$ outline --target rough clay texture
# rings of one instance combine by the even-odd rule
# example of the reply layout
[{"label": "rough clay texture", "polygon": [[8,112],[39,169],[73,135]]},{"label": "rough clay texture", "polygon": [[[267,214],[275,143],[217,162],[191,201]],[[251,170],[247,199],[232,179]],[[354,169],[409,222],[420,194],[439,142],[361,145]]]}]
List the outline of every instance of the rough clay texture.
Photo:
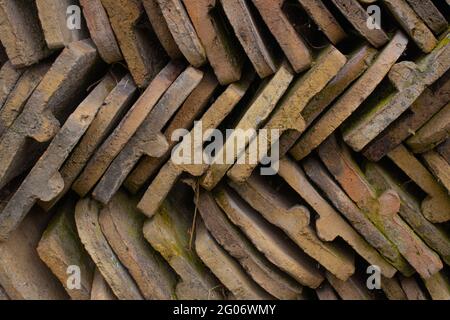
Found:
[{"label": "rough clay texture", "polygon": [[[0,0],[0,300],[163,300],[361,300],[450,300],[450,233],[450,55],[449,0]],[[379,289],[369,289],[381,275]]]}]

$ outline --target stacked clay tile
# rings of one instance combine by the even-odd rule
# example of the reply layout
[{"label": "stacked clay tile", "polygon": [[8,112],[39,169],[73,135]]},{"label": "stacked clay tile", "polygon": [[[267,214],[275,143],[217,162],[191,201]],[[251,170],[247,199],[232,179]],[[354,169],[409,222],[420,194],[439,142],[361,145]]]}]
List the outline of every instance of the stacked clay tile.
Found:
[{"label": "stacked clay tile", "polygon": [[[446,0],[0,0],[0,277],[0,299],[151,300],[242,300],[341,300],[450,300],[450,3]],[[254,164],[245,162],[252,149],[252,140],[240,146],[231,162],[179,164],[171,154],[200,132],[206,135],[213,130],[279,130],[279,138],[267,139],[265,152]],[[279,151],[276,175],[263,175],[264,159],[276,141]],[[213,157],[219,161],[234,141],[230,137]],[[181,142],[171,138],[181,129],[187,132]]]}]

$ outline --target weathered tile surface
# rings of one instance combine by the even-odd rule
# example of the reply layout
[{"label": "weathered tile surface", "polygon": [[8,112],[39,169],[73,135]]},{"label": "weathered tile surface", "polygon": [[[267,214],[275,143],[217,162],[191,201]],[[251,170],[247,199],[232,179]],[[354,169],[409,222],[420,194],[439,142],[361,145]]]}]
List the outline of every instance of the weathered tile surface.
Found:
[{"label": "weathered tile surface", "polygon": [[75,215],[75,219],[77,228],[81,241],[102,275],[116,296],[122,300],[142,300],[143,297],[136,284],[126,269],[120,261],[109,244],[102,231],[99,221],[101,209],[100,205],[94,200],[87,198],[81,200],[76,204]]},{"label": "weathered tile surface", "polygon": [[31,96],[24,107],[23,111],[1,138],[0,143],[0,189],[15,177],[30,167],[42,151],[42,144],[51,140],[55,135],[64,121],[84,95],[83,91],[91,80],[91,76],[98,61],[98,54],[90,39],[71,43],[58,57]]},{"label": "weathered tile surface", "polygon": [[[303,132],[306,127],[302,112],[309,101],[315,96],[336,76],[339,71],[345,64],[347,59],[341,52],[332,46],[329,46],[322,51],[311,69],[303,75],[299,77],[289,89],[272,116],[263,128],[271,132],[271,130],[277,130],[280,135],[289,130],[294,130],[298,132]],[[257,165],[258,165],[269,152],[258,152],[258,159],[257,163],[250,163],[245,159],[250,159],[249,152],[256,149],[255,145],[259,146],[264,145],[268,147],[264,150],[270,150],[273,145],[280,141],[272,138],[271,134],[267,135],[259,133],[258,139],[254,139],[246,151],[238,158],[237,162],[228,173],[229,177],[236,182],[242,182],[249,178]]]},{"label": "weathered tile surface", "polygon": [[436,150],[450,165],[450,138],[448,138],[445,142],[441,143],[436,149]]},{"label": "weathered tile surface", "polygon": [[428,26],[436,35],[442,32],[446,29],[448,25],[447,21],[443,15],[437,8],[431,0],[406,0],[411,7],[416,13]]},{"label": "weathered tile surface", "polygon": [[424,166],[404,145],[401,145],[388,154],[389,158],[404,172],[424,191],[429,195],[421,202],[421,208],[424,215],[428,220],[434,223],[442,223],[450,220],[450,198],[445,188],[436,181],[433,176]]},{"label": "weathered tile surface", "polygon": [[141,291],[144,297],[148,300],[169,300],[174,298],[175,294],[174,290],[177,279],[175,275],[162,258],[149,246],[142,233],[145,217],[136,210],[136,201],[128,196],[123,192],[118,192],[108,205],[101,212],[99,218],[99,222],[104,235],[117,256],[133,277]]},{"label": "weathered tile surface", "polygon": [[396,19],[398,23],[402,26],[406,33],[413,39],[416,44],[423,52],[427,53],[432,51],[437,44],[437,40],[431,31],[421,19],[417,15],[414,11],[408,4],[405,0],[384,0],[384,3],[391,12]]},{"label": "weathered tile surface", "polygon": [[313,261],[294,245],[281,236],[274,227],[270,224],[230,189],[221,187],[214,192],[216,201],[232,222],[239,227],[262,253],[273,263],[292,277],[301,284],[313,288],[317,288],[323,280],[323,276],[321,271],[316,269]]},{"label": "weathered tile surface", "polygon": [[337,277],[345,281],[355,272],[354,259],[351,253],[336,244],[323,242],[319,239],[314,230],[310,225],[311,213],[306,207],[288,201],[280,195],[277,195],[274,189],[268,186],[266,182],[260,176],[253,175],[243,184],[229,183],[232,188],[251,206],[261,214],[267,221],[283,230],[304,252]]},{"label": "weathered tile surface", "polygon": [[40,158],[19,187],[0,214],[0,239],[7,239],[10,233],[17,228],[28,212],[38,200],[47,201],[51,201],[63,191],[64,185],[64,181],[59,171],[68,156],[87,130],[101,106],[108,91],[108,77],[101,82],[96,87],[71,115],[61,128],[44,153]]},{"label": "weathered tile surface", "polygon": [[404,51],[408,42],[407,38],[401,32],[397,32],[390,42],[376,58],[368,69],[334,104],[315,124],[315,125],[305,132],[296,145],[292,148],[291,153],[296,160],[301,160],[317,147],[331,134],[368,98],[371,93],[383,79]]},{"label": "weathered tile surface", "polygon": [[387,262],[379,252],[375,249],[343,218],[319,193],[308,180],[301,166],[286,158],[280,161],[280,169],[279,174],[317,213],[319,217],[316,221],[316,227],[318,236],[325,241],[334,241],[339,237],[349,244],[357,253],[371,264],[379,266],[383,275],[387,277],[392,277],[396,271],[394,267]]},{"label": "weathered tile surface", "polygon": [[401,218],[398,214],[401,205],[399,195],[393,190],[387,190],[381,194],[372,187],[351,155],[347,147],[341,142],[337,141],[336,136],[330,136],[319,148],[318,152],[322,161],[347,194],[373,223],[398,249],[401,254],[422,277],[428,278],[441,270],[443,266],[441,261],[435,252],[428,248],[418,236],[409,227]]},{"label": "weathered tile surface", "polygon": [[330,301],[331,300],[339,300],[339,298],[334,290],[328,282],[324,282],[320,287],[315,290],[318,298],[320,300]]},{"label": "weathered tile surface", "polygon": [[325,194],[333,204],[348,220],[359,233],[363,235],[365,239],[385,257],[387,261],[393,265],[398,270],[407,275],[410,275],[415,272],[405,259],[401,255],[396,247],[372,222],[364,213],[333,180],[324,167],[318,160],[311,157],[304,162],[304,168],[306,173],[310,178]]},{"label": "weathered tile surface", "polygon": [[[210,190],[214,188],[222,179],[233,165],[232,163],[244,153],[247,145],[250,144],[255,137],[250,137],[249,141],[237,142],[243,135],[247,134],[248,130],[258,130],[268,119],[280,100],[287,90],[294,76],[291,67],[286,62],[268,82],[263,84],[254,98],[246,108],[244,113],[235,127],[236,135],[230,136],[215,156],[212,163],[205,174],[202,178],[201,183],[204,188]],[[234,155],[229,155],[226,153],[231,150],[234,150]]]},{"label": "weathered tile surface", "polygon": [[203,77],[203,72],[192,67],[188,67],[173,83],[167,90],[138,129],[135,134],[128,142],[112,162],[95,188],[92,193],[94,198],[104,204],[107,204],[120,187],[134,167],[144,155],[156,158],[161,157],[168,152],[169,144],[166,138],[162,133],[164,127],[199,83]]},{"label": "weathered tile surface", "polygon": [[147,29],[140,25],[145,14],[142,2],[138,0],[101,0],[103,5],[107,12],[113,30],[128,67],[138,87],[145,88],[164,66],[166,62],[165,53],[162,47],[157,40],[156,36]]},{"label": "weathered tile surface", "polygon": [[369,291],[365,285],[362,280],[359,279],[355,276],[351,277],[349,280],[345,281],[340,280],[333,275],[327,271],[326,277],[329,282],[343,300],[374,300],[374,298]]},{"label": "weathered tile surface", "polygon": [[[253,74],[249,73],[241,81],[229,85],[225,90],[210,107],[191,131],[176,148],[173,152],[175,154],[180,150],[191,151],[192,158],[197,154],[201,153],[203,149],[203,144],[192,146],[190,142],[194,140],[194,132],[202,132],[203,137],[208,130],[217,128],[244,96],[250,85],[253,80]],[[161,169],[145,193],[138,205],[138,208],[149,217],[153,216],[181,175],[186,172],[195,177],[200,177],[207,171],[208,165],[202,162],[199,164],[176,164],[169,160]]]},{"label": "weathered tile surface", "polygon": [[323,0],[298,0],[304,9],[311,17],[332,43],[336,45],[341,41],[347,37],[346,33],[334,16],[324,4]]},{"label": "weathered tile surface", "polygon": [[[204,300],[211,299],[240,300],[358,300],[449,300],[450,233],[450,163],[449,110],[450,92],[449,0],[0,0],[0,299],[145,300]],[[373,288],[380,272],[381,287]],[[71,29],[79,18],[81,28]]]},{"label": "weathered tile surface", "polygon": [[428,300],[425,294],[414,277],[409,277],[409,278],[402,276],[400,276],[400,281],[402,288],[406,295],[409,301],[410,300]]},{"label": "weathered tile surface", "polygon": [[180,208],[178,208],[167,199],[152,219],[148,220],[144,225],[144,236],[154,249],[158,251],[162,256],[178,274],[181,278],[176,287],[176,294],[178,299],[199,299],[204,300],[215,299],[213,300],[222,299],[221,288],[220,283],[216,280],[205,266],[197,255],[194,249],[189,246],[190,238],[189,229],[192,224],[192,216]]},{"label": "weathered tile surface", "polygon": [[[37,249],[39,256],[60,281],[65,288],[70,297],[75,300],[89,300],[91,295],[91,290],[95,267],[91,259],[85,250],[77,233],[74,216],[76,200],[68,198],[57,210],[56,216],[52,220],[40,240]],[[80,279],[79,288],[70,286],[77,285],[70,278],[73,272],[70,268],[78,267]]]},{"label": "weathered tile surface", "polygon": [[83,10],[83,14],[91,37],[96,45],[100,55],[104,61],[110,64],[116,62],[121,61],[123,57],[108,18],[106,11],[101,2],[101,0],[79,0]]},{"label": "weathered tile surface", "polygon": [[369,144],[362,152],[370,161],[378,161],[424,125],[435,114],[445,106],[450,99],[450,72],[447,72],[443,77],[427,88],[415,102],[410,106],[409,111],[404,113]]},{"label": "weathered tile surface", "polygon": [[440,183],[445,187],[450,195],[450,164],[442,157],[437,152],[433,151],[428,151],[422,155],[422,158],[429,169]]},{"label": "weathered tile surface", "polygon": [[450,102],[446,106],[437,113],[421,128],[416,132],[414,136],[410,137],[406,142],[407,146],[415,153],[422,153],[428,151],[432,149],[436,146],[445,141],[450,135]]},{"label": "weathered tile surface", "polygon": [[72,10],[68,10],[70,6],[78,6],[78,1],[74,0],[36,0],[36,6],[37,6],[40,23],[42,27],[48,48],[54,50],[63,48],[73,41],[78,41],[87,38],[88,34],[84,21],[80,21],[80,26],[71,30],[68,26],[71,19],[68,13],[73,14]]},{"label": "weathered tile surface", "polygon": [[95,186],[114,159],[120,152],[136,132],[141,125],[163,95],[180,74],[183,70],[183,63],[171,62],[159,73],[148,87],[123,118],[119,124],[98,149],[95,154],[90,160],[83,171],[77,179],[72,187],[79,195],[83,196],[89,193],[91,189]]},{"label": "weathered tile surface", "polygon": [[127,189],[134,193],[140,190],[146,182],[158,172],[158,171],[168,160],[174,147],[177,145],[177,141],[172,141],[172,136],[177,130],[182,129],[190,130],[194,125],[194,123],[207,109],[219,87],[218,80],[211,71],[207,71],[204,75],[202,80],[192,92],[179,109],[164,131],[164,135],[169,144],[168,151],[162,157],[154,158],[145,155],[130,174],[124,184]]},{"label": "weathered tile surface", "polygon": [[174,59],[178,59],[183,56],[171,33],[165,20],[160,7],[157,0],[142,0],[143,5],[153,29],[161,44],[170,58]]},{"label": "weathered tile surface", "polygon": [[131,105],[137,89],[130,75],[124,76],[116,86],[115,75],[111,73],[106,76],[108,84],[104,93],[104,99],[99,110],[91,124],[83,137],[74,149],[69,157],[65,162],[60,171],[62,177],[64,181],[64,187],[62,191],[56,198],[49,202],[38,202],[41,207],[48,211],[71,189],[72,185],[98,147],[117,124],[123,115]]},{"label": "weathered tile surface", "polygon": [[309,68],[312,62],[312,58],[310,50],[301,36],[295,29],[282,9],[285,0],[253,0],[253,3],[256,7],[273,35],[279,44],[292,66],[295,72],[299,73]]},{"label": "weathered tile surface", "polygon": [[302,287],[284,274],[277,267],[267,260],[235,226],[231,222],[217,204],[213,196],[210,192],[201,189],[197,204],[199,212],[208,230],[218,243],[232,256],[236,259],[253,279],[257,283],[269,293],[279,299],[298,299],[301,295]]},{"label": "weathered tile surface", "polygon": [[253,300],[272,300],[273,298],[266,292],[247,275],[243,269],[213,238],[202,223],[199,223],[196,228],[195,248],[198,255],[205,264],[215,275],[227,289],[231,291],[236,299]]},{"label": "weathered tile surface", "polygon": [[165,19],[170,32],[179,49],[190,64],[198,68],[207,62],[205,49],[199,38],[189,17],[183,4],[182,0],[157,0],[161,11]]},{"label": "weathered tile surface", "polygon": [[91,300],[117,300],[117,299],[109,286],[97,268],[95,270],[94,277],[92,285],[91,294]]},{"label": "weathered tile surface", "polygon": [[[349,125],[344,130],[343,136],[345,141],[349,145],[356,151],[360,151],[394,121],[416,101],[426,88],[436,81],[450,69],[450,34],[439,44],[434,51],[417,63],[407,61],[403,61],[394,65],[389,73],[389,79],[394,84],[396,91],[378,103],[364,107],[363,114],[359,114],[357,119],[353,119]],[[445,124],[441,124],[439,129],[439,124],[435,123],[434,125],[438,126],[434,131],[437,135],[442,134],[446,138],[445,134],[440,132],[444,131]],[[445,109],[439,118],[450,118],[450,106],[446,112]],[[420,139],[419,135],[421,131],[418,131],[412,139]],[[425,138],[423,143],[428,142]],[[449,127],[446,131],[450,131]],[[446,120],[439,120],[443,122]]]},{"label": "weathered tile surface", "polygon": [[338,7],[341,12],[348,20],[359,33],[370,43],[377,48],[381,47],[389,41],[388,37],[384,31],[380,28],[374,28],[372,29],[368,27],[369,15],[365,8],[356,0],[332,0],[334,4]]},{"label": "weathered tile surface", "polygon": [[10,61],[6,61],[2,66],[0,70],[0,111],[4,108],[4,104],[11,92],[13,90],[24,71],[24,69],[15,68]]},{"label": "weathered tile surface", "polygon": [[248,4],[243,0],[221,0],[222,7],[231,25],[245,52],[249,58],[256,71],[261,78],[264,78],[276,72],[277,68],[277,63],[272,47],[256,22]]},{"label": "weathered tile surface", "polygon": [[10,300],[10,299],[3,288],[0,285],[0,301],[3,301]]},{"label": "weathered tile surface", "polygon": [[226,85],[239,80],[242,76],[243,60],[242,53],[237,44],[233,43],[234,37],[231,36],[225,24],[214,10],[218,10],[219,0],[183,0],[184,4],[202,44],[203,44],[206,55],[215,73],[217,78],[222,85]]},{"label": "weathered tile surface", "polygon": [[400,181],[398,181],[379,165],[372,163],[367,163],[365,173],[371,184],[381,191],[391,189],[397,192],[401,200],[401,204],[399,214],[428,246],[439,254],[444,262],[448,265],[450,264],[450,238],[442,227],[428,221],[424,216],[421,210],[420,203],[417,199],[406,190]]},{"label": "weathered tile surface", "polygon": [[10,83],[9,79],[3,78],[0,70],[0,78],[6,82],[1,81],[0,85],[2,85],[5,91],[10,90],[7,98],[0,97],[0,102],[4,102],[4,103],[0,110],[0,137],[11,126],[22,111],[27,101],[42,79],[50,67],[50,63],[42,63],[29,67],[17,81],[15,84],[14,89],[7,84]]},{"label": "weathered tile surface", "polygon": [[67,299],[67,295],[63,287],[47,267],[40,259],[37,253],[36,248],[43,232],[47,225],[51,216],[35,207],[23,222],[11,235],[8,241],[4,242],[0,242],[0,284],[11,299],[24,300],[38,300]]}]

